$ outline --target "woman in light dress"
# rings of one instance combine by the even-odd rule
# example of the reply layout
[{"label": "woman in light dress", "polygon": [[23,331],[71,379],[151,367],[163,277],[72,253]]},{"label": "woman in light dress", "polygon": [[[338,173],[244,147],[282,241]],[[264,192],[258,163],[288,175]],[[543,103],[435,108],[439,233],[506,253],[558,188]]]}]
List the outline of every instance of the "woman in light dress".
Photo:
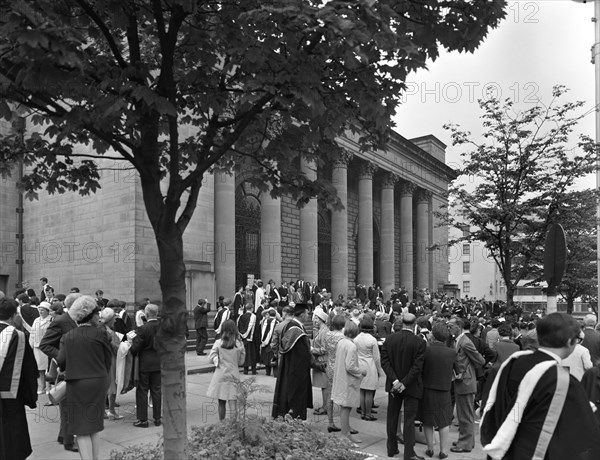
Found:
[{"label": "woman in light dress", "polygon": [[327,331],[323,339],[323,343],[327,358],[326,373],[328,381],[328,387],[330,390],[330,395],[327,404],[328,426],[328,432],[339,432],[340,428],[335,425],[333,413],[333,402],[331,396],[331,389],[333,385],[334,374],[336,353],[337,346],[340,341],[344,339],[344,335],[343,331],[346,321],[344,314],[338,314],[333,317],[331,321],[330,331]]},{"label": "woman in light dress", "polygon": [[355,444],[362,442],[360,439],[354,438],[350,431],[349,420],[351,409],[359,404],[360,398],[360,385],[363,378],[367,373],[366,368],[362,368],[359,364],[357,347],[354,342],[354,338],[358,335],[359,331],[355,323],[349,320],[344,327],[344,338],[337,343],[335,365],[331,399],[334,403],[339,405],[341,409],[340,414],[342,434]]},{"label": "woman in light dress", "polygon": [[237,417],[237,406],[238,388],[236,384],[240,377],[239,366],[244,364],[246,354],[244,345],[240,339],[235,322],[232,320],[226,320],[221,327],[221,338],[215,341],[209,354],[209,361],[215,364],[216,368],[207,391],[207,396],[218,400],[218,410],[219,420],[224,421],[226,414],[226,401],[229,405],[229,408],[233,418]]},{"label": "woman in light dress", "polygon": [[366,368],[367,372],[360,385],[360,407],[363,420],[372,421],[377,419],[372,414],[374,395],[378,385],[379,379],[384,373],[381,367],[379,347],[375,338],[372,334],[374,330],[374,322],[369,318],[364,318],[360,324],[360,332],[354,340],[357,349],[360,368]]},{"label": "woman in light dress", "polygon": [[38,368],[39,375],[37,395],[44,394],[49,388],[45,379],[45,375],[48,368],[48,356],[40,350],[39,345],[52,319],[50,315],[50,303],[46,302],[41,302],[38,306],[39,316],[33,322],[29,339],[30,346],[32,347]]}]

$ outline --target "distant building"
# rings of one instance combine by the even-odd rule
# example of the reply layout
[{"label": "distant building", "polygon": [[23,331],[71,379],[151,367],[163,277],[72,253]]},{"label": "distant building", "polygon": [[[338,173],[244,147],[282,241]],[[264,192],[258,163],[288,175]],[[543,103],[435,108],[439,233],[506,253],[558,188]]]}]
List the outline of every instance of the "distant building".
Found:
[{"label": "distant building", "polygon": [[[450,247],[448,251],[449,267],[449,274],[448,279],[449,283],[457,286],[460,291],[461,298],[468,297],[491,301],[506,300],[506,287],[497,265],[482,242],[461,242]],[[449,228],[449,240],[453,240],[471,232],[471,228],[465,223],[462,232],[455,228]]]}]

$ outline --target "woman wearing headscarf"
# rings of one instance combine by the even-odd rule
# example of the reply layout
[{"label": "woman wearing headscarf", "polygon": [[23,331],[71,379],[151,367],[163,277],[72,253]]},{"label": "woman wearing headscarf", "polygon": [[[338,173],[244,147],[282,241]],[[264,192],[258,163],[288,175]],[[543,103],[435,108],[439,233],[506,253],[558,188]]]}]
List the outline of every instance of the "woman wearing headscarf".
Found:
[{"label": "woman wearing headscarf", "polygon": [[115,408],[117,391],[116,376],[116,361],[121,339],[114,329],[116,319],[116,315],[113,309],[109,307],[105,307],[100,313],[100,327],[105,330],[110,339],[112,355],[111,365],[109,373],[109,383],[107,391],[108,407],[105,413],[105,418],[115,420],[121,419],[124,417],[117,414]]},{"label": "woman wearing headscarf", "polygon": [[325,345],[325,335],[329,332],[328,321],[329,317],[320,307],[314,311],[312,319],[314,327],[313,335],[314,339],[311,349],[311,352],[314,357],[315,361],[312,371],[312,386],[321,389],[323,402],[322,407],[318,408],[312,412],[316,415],[323,415],[327,414],[327,408],[330,397],[331,390],[325,369],[328,357]]},{"label": "woman wearing headscarf", "polygon": [[367,369],[361,367],[359,363],[357,348],[354,342],[354,338],[358,335],[359,330],[352,320],[346,322],[344,329],[344,338],[337,343],[336,351],[335,364],[331,397],[332,401],[340,406],[341,431],[350,441],[356,444],[362,441],[352,436],[350,429],[349,420],[351,409],[359,404],[360,398],[360,382],[367,373]]},{"label": "woman wearing headscarf", "polygon": [[38,388],[37,395],[44,394],[48,389],[49,384],[45,381],[45,375],[48,368],[48,356],[40,350],[39,345],[52,319],[49,313],[51,305],[47,302],[42,302],[38,305],[39,317],[35,318],[31,327],[31,333],[29,337],[29,343],[32,348],[38,368],[39,375],[38,384]]},{"label": "woman wearing headscarf", "polygon": [[61,337],[57,363],[65,373],[65,379],[67,383],[66,400],[69,421],[68,428],[72,435],[76,435],[81,458],[97,460],[99,455],[99,433],[104,427],[104,412],[106,392],[108,385],[108,377],[112,361],[112,352],[109,338],[104,330],[99,328],[99,308],[95,299],[90,296],[80,296],[75,301],[67,313],[79,325]]}]

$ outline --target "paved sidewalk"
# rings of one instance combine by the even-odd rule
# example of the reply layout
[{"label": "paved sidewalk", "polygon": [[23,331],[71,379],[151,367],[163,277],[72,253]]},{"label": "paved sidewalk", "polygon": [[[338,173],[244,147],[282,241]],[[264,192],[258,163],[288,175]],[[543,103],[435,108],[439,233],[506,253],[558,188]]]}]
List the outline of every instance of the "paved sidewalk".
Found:
[{"label": "paved sidewalk", "polygon": [[[121,405],[118,412],[125,417],[117,421],[105,421],[105,428],[101,435],[100,459],[108,459],[112,450],[120,450],[127,446],[139,444],[156,444],[161,438],[162,428],[152,426],[145,429],[131,426],[135,419],[135,389],[121,396],[117,400]],[[207,424],[218,423],[216,403],[206,396],[206,390],[212,376],[212,369],[206,356],[198,356],[188,352],[186,359],[188,368],[187,389],[187,413],[188,427]],[[30,459],[48,460],[79,459],[79,454],[66,451],[56,440],[59,424],[58,408],[54,406],[46,407],[47,397],[42,395],[37,408],[28,412],[29,427],[34,451]],[[351,425],[361,433],[357,437],[364,440],[359,449],[382,458],[387,458],[385,426],[387,395],[383,391],[383,379],[380,388],[376,394],[376,403],[380,406],[377,413],[378,420],[371,422],[362,421],[354,410],[351,417]],[[254,411],[254,415],[269,417],[271,412],[272,396],[276,378],[267,376],[260,370],[256,382],[270,388],[270,392],[255,394],[255,399],[260,403]],[[479,442],[475,450],[467,454],[449,454],[448,460],[469,459],[485,459]],[[327,431],[327,416],[314,416],[309,409],[309,422],[322,431]],[[321,406],[321,391],[314,390],[313,397],[316,406]],[[424,457],[426,448],[423,444],[416,444],[416,453]],[[451,427],[451,440],[457,440],[457,427]],[[394,457],[401,459],[403,454]],[[439,451],[436,446],[436,457]],[[339,417],[336,423],[339,427]]]}]

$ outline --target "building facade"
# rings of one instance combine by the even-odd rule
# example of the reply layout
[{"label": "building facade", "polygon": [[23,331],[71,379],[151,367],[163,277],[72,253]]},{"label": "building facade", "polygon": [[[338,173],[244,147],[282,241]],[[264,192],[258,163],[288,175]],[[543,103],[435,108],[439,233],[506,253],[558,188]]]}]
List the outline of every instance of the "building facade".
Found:
[{"label": "building facade", "polygon": [[[232,175],[220,173],[205,175],[196,210],[184,236],[184,252],[189,309],[193,308],[198,298],[216,299],[218,295],[232,296],[238,286],[253,278],[281,282],[302,279],[316,283],[334,294],[353,294],[356,283],[380,285],[387,296],[394,286],[417,287],[437,290],[447,281],[448,257],[444,249],[430,250],[431,245],[444,248],[449,230],[439,226],[433,212],[447,203],[448,183],[455,178],[455,172],[445,164],[445,145],[432,135],[408,140],[394,133],[386,151],[360,152],[356,140],[349,136],[338,140],[346,153],[334,163],[317,171],[311,163],[299,158],[298,165],[307,175],[332,181],[345,209],[332,212],[315,198],[300,209],[288,196],[275,199],[268,193],[261,193],[250,184],[247,170],[240,168]],[[55,196],[40,192],[38,200],[25,202],[22,207],[22,225],[19,229],[19,199],[14,178],[1,181],[0,200],[0,278],[6,291],[12,292],[22,282],[39,291],[39,278],[44,275],[59,293],[76,286],[86,294],[102,288],[107,298],[119,298],[129,302],[142,298],[160,299],[158,254],[153,231],[147,218],[137,174],[126,162],[101,160],[101,191],[83,197],[73,192]]]}]

